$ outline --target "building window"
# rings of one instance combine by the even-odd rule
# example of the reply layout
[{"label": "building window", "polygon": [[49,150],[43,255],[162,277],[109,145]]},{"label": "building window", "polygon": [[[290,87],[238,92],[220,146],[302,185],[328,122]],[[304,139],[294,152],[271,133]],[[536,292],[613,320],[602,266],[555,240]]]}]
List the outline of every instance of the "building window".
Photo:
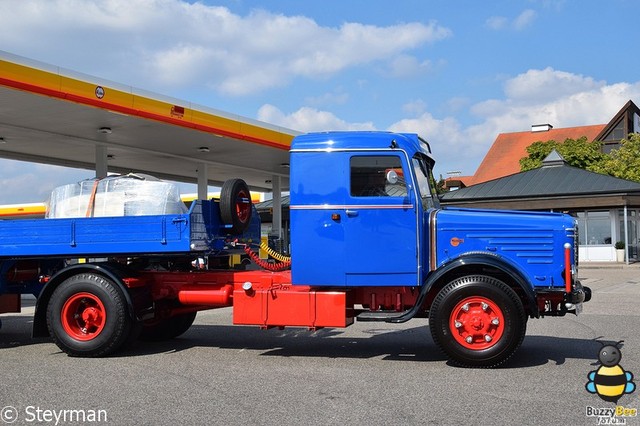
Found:
[{"label": "building window", "polygon": [[603,152],[607,154],[611,152],[611,150],[620,148],[620,141],[626,137],[625,130],[624,120],[622,118],[616,125],[603,139],[604,143],[602,147]]},{"label": "building window", "polygon": [[624,120],[620,120],[614,128],[604,137],[604,141],[618,141],[618,142],[625,137]]},{"label": "building window", "polygon": [[580,245],[612,245],[611,230],[611,223],[610,216],[608,211],[591,211],[587,212],[578,212],[579,242]]}]

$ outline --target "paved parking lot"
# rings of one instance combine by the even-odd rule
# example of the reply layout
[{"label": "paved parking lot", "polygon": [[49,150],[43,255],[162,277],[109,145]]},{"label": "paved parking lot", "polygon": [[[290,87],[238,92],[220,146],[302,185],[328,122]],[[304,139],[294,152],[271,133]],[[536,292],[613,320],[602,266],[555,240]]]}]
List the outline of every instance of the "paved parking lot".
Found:
[{"label": "paved parking lot", "polygon": [[[598,424],[598,417],[586,417],[587,407],[608,408],[616,407],[585,390],[588,372],[597,369],[598,340],[623,341],[621,367],[640,376],[640,268],[619,269],[581,269],[581,279],[595,291],[582,315],[529,321],[527,336],[514,359],[502,368],[491,370],[457,368],[448,364],[431,339],[426,320],[418,319],[400,325],[357,323],[348,329],[309,331],[296,329],[262,331],[256,328],[232,326],[230,309],[200,313],[193,328],[180,338],[164,343],[139,343],[124,353],[105,359],[82,359],[66,357],[51,341],[30,339],[31,308],[27,307],[21,315],[2,314],[3,327],[0,333],[0,407],[9,406],[16,408],[16,424],[56,424],[56,415],[61,416],[64,410],[84,410],[84,415],[101,414],[108,424],[262,424],[266,425],[391,424],[524,424],[551,425]],[[618,405],[640,409],[640,390],[620,398]],[[639,417],[615,418],[640,426]],[[74,417],[64,422],[60,416],[57,424],[79,424]]]}]

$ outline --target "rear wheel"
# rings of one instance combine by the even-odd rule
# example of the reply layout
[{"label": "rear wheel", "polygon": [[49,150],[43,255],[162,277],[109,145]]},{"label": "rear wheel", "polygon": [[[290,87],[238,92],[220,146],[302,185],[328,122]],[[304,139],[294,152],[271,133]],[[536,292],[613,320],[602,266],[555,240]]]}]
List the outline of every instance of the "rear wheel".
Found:
[{"label": "rear wheel", "polygon": [[47,325],[51,336],[61,350],[72,356],[98,357],[107,355],[119,349],[128,339],[132,330],[133,322],[127,311],[127,302],[125,296],[115,283],[99,275],[88,273],[83,273],[71,277],[66,280],[54,291],[47,307]]},{"label": "rear wheel", "polygon": [[241,179],[231,179],[224,182],[221,189],[220,202],[220,210],[222,222],[227,225],[231,225],[230,233],[237,234],[244,232],[248,226],[250,222],[252,214],[252,205],[250,192],[246,183]]},{"label": "rear wheel", "polygon": [[140,336],[141,340],[157,341],[168,340],[179,336],[186,332],[191,326],[196,318],[197,312],[188,313],[177,315],[173,317],[148,323],[143,323],[143,327]]},{"label": "rear wheel", "polygon": [[429,324],[433,339],[444,352],[456,363],[463,366],[496,367],[510,358],[520,345],[526,332],[526,315],[522,304],[517,294],[503,282],[488,276],[476,275],[458,278],[445,286],[437,295],[430,309]]}]

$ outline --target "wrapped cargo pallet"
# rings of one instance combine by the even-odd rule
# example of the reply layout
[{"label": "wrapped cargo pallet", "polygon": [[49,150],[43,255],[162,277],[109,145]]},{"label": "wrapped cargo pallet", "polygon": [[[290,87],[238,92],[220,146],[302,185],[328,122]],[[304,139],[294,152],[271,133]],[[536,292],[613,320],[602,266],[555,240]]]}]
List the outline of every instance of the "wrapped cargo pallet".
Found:
[{"label": "wrapped cargo pallet", "polygon": [[135,174],[109,176],[101,179],[89,179],[76,183],[58,187],[53,190],[48,204],[46,218],[53,218],[128,216],[179,214],[187,212],[186,207],[180,198],[179,190],[176,184],[165,182],[151,176]]}]

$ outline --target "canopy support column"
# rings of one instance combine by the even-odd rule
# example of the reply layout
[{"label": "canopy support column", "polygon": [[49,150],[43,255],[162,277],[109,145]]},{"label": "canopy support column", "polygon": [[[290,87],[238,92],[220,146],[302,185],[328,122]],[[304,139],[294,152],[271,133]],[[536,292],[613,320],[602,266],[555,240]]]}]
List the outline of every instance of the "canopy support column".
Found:
[{"label": "canopy support column", "polygon": [[272,179],[273,201],[272,229],[272,234],[276,236],[278,239],[282,239],[282,210],[281,187],[281,176],[273,176]]},{"label": "canopy support column", "polygon": [[202,200],[206,200],[208,197],[208,171],[206,163],[202,163],[198,165],[197,174],[197,187],[198,199]]},{"label": "canopy support column", "polygon": [[97,145],[95,149],[95,173],[97,178],[105,178],[108,174],[108,161],[107,146]]}]

